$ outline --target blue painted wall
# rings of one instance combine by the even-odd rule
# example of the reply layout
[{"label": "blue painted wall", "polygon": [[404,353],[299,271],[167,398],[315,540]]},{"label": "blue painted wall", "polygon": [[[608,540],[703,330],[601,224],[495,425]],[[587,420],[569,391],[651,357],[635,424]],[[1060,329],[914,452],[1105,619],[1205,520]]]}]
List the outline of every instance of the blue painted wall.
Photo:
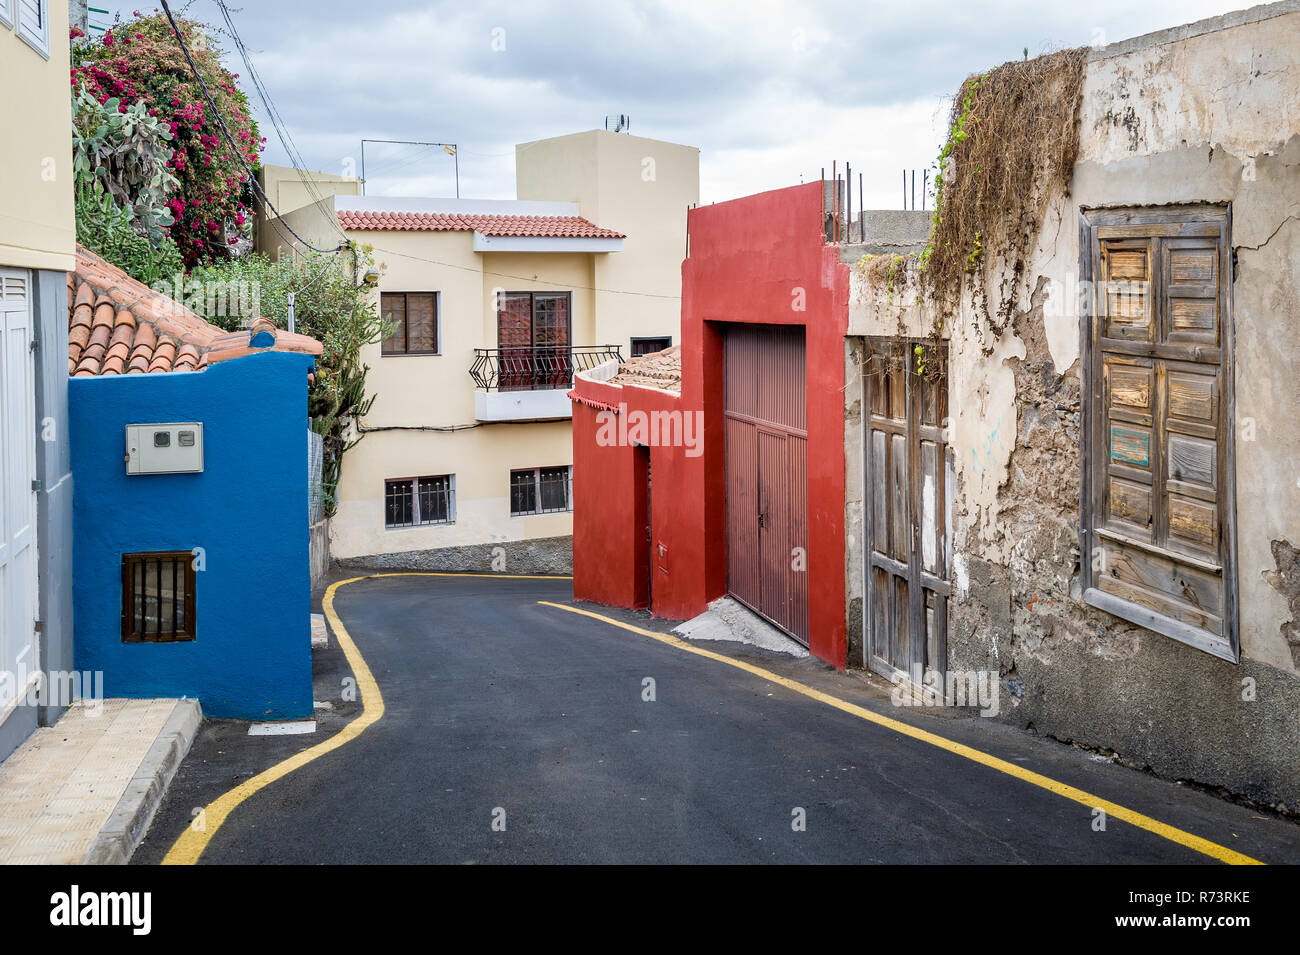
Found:
[{"label": "blue painted wall", "polygon": [[[76,378],[70,380],[70,423],[74,490],[74,612],[76,668],[103,671],[106,697],[197,697],[207,716],[264,719],[302,717],[312,714],[310,634],[309,532],[307,527],[306,410],[307,373],[315,363],[307,355],[267,352],[219,363],[203,371]],[[191,642],[126,644],[121,641],[121,558],[124,553],[204,547],[204,569],[196,574],[197,639]],[[204,426],[204,472],[196,474],[126,475],[125,428],[128,424],[201,420]]]}]

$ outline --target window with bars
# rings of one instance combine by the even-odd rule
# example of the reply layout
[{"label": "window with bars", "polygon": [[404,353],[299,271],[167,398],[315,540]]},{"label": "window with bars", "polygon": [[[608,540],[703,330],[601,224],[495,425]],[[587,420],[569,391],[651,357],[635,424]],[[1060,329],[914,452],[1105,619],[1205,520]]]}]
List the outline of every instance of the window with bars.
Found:
[{"label": "window with bars", "polygon": [[381,294],[381,316],[392,324],[393,329],[381,345],[381,355],[435,355],[440,353],[439,333],[439,292],[387,292]]},{"label": "window with bars", "polygon": [[569,511],[571,507],[571,466],[562,466],[511,471],[510,487],[511,511],[512,516],[521,516]]},{"label": "window with bars", "polygon": [[191,641],[196,639],[195,586],[194,555],[189,551],[126,553],[122,558],[122,591],[123,599],[121,633],[123,642],[168,642]]},{"label": "window with bars", "polygon": [[630,353],[631,357],[637,357],[662,351],[670,347],[672,343],[671,337],[633,337],[630,341],[631,348]]},{"label": "window with bars", "polygon": [[433,524],[447,524],[455,522],[454,474],[413,478],[392,479],[385,482],[385,527],[394,528]]},{"label": "window with bars", "polygon": [[1084,597],[1088,604],[1236,663],[1239,658],[1236,563],[1233,429],[1233,346],[1230,295],[1232,271],[1229,216],[1224,208],[1186,207],[1175,209],[1098,210],[1084,214],[1083,265],[1096,290],[1085,346],[1085,378],[1082,520]]}]

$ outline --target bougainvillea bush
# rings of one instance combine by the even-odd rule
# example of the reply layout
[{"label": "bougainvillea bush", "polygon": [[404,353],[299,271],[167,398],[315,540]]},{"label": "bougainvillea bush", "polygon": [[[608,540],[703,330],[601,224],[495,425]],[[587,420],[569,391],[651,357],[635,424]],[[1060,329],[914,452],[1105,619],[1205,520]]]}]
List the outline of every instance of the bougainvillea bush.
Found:
[{"label": "bougainvillea bush", "polygon": [[252,190],[248,170],[256,171],[263,143],[249,111],[247,99],[235,83],[239,76],[224,69],[206,26],[178,17],[178,25],[202,78],[239,150],[229,144],[164,15],[136,13],[130,20],[115,25],[98,39],[73,36],[71,80],[74,89],[82,86],[102,104],[115,98],[123,111],[133,104],[143,104],[148,114],[166,123],[172,137],[173,156],[168,164],[179,184],[167,202],[174,221],[169,231],[189,266],[227,257],[250,238],[252,226]]}]

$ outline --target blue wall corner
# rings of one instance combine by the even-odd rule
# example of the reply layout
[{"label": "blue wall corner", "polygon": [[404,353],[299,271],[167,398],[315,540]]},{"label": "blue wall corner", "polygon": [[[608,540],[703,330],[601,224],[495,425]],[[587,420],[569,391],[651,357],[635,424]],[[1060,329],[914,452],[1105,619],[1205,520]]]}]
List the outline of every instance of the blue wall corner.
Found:
[{"label": "blue wall corner", "polygon": [[[69,384],[73,484],[75,662],[78,670],[102,670],[107,697],[197,697],[208,716],[254,719],[307,717],[312,711],[307,454],[307,373],[315,364],[309,356],[270,351],[227,361],[198,372],[72,378]],[[121,557],[126,552],[191,549],[204,548],[195,586],[197,639],[191,642],[126,644],[121,641]],[[204,426],[204,472],[195,474],[126,475],[125,428],[130,423],[201,421]]]}]

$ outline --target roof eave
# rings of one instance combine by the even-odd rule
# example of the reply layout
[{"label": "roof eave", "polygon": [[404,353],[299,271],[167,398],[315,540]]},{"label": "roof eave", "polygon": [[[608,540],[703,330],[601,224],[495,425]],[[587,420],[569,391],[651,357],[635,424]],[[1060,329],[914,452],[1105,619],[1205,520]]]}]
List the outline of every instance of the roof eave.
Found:
[{"label": "roof eave", "polygon": [[609,237],[548,237],[526,236],[490,236],[476,230],[473,234],[473,252],[511,252],[562,253],[585,252],[601,253],[622,252],[624,239]]}]

